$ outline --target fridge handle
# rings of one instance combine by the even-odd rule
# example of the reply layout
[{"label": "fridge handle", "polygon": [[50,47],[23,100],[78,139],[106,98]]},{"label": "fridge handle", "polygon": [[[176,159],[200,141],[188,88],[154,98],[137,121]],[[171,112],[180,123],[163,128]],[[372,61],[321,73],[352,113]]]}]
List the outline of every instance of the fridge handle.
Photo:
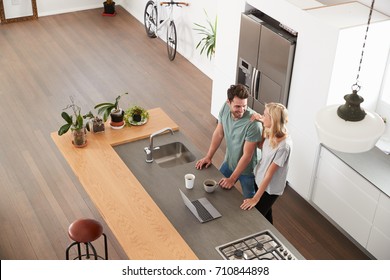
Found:
[{"label": "fridge handle", "polygon": [[254,90],[255,82],[256,80],[257,70],[254,66],[253,68],[252,75],[251,74],[251,78],[250,93],[249,91],[250,97],[251,95],[254,99],[254,92],[255,94]]},{"label": "fridge handle", "polygon": [[254,74],[253,79],[252,83],[253,81],[252,90],[253,94],[252,95],[254,99],[258,100],[258,88],[255,87],[260,84],[260,80],[259,82],[257,82],[260,76],[260,71],[256,69],[255,70],[255,76]]}]

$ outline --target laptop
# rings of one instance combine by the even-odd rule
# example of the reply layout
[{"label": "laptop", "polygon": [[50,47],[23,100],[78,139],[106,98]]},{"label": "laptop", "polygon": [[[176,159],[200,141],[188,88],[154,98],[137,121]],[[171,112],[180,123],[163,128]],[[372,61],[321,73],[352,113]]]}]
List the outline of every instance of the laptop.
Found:
[{"label": "laptop", "polygon": [[189,209],[201,223],[207,222],[213,220],[222,216],[214,206],[210,203],[208,199],[204,197],[197,200],[191,201],[189,199],[179,188],[180,193],[185,204]]}]

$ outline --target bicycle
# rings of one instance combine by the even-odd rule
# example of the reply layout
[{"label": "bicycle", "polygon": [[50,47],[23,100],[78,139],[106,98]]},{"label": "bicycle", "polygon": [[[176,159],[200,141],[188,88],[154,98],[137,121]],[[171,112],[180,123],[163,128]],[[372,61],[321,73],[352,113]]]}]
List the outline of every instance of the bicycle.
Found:
[{"label": "bicycle", "polygon": [[[183,2],[176,2],[172,0],[169,2],[162,2],[150,0],[146,4],[144,12],[144,23],[146,32],[148,37],[152,38],[156,38],[158,35],[158,31],[160,31],[163,26],[169,23],[167,30],[167,35],[166,40],[167,46],[168,58],[172,61],[175,59],[177,46],[177,37],[176,28],[173,17],[173,7],[175,6],[180,7],[185,6],[189,6],[189,3]],[[158,6],[165,6],[169,8],[169,16],[164,20],[158,20]]]}]

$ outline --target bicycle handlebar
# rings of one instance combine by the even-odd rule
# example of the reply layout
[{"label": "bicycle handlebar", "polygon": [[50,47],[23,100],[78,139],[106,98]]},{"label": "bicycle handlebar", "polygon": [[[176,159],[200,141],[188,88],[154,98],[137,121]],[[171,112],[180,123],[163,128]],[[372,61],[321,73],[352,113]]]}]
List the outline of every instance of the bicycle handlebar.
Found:
[{"label": "bicycle handlebar", "polygon": [[185,6],[189,6],[189,3],[185,2],[176,2],[170,1],[172,2],[160,2],[161,7],[163,5],[174,5],[178,6],[181,5]]}]

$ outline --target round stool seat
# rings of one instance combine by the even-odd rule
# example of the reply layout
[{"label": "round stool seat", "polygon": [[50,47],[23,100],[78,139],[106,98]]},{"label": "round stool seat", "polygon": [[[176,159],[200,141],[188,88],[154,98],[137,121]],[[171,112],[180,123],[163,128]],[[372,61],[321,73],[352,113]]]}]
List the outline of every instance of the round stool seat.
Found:
[{"label": "round stool seat", "polygon": [[101,236],[103,232],[103,228],[101,224],[97,221],[92,219],[79,219],[75,221],[69,226],[68,233],[70,238],[76,242],[85,243],[91,242],[97,239]]}]

